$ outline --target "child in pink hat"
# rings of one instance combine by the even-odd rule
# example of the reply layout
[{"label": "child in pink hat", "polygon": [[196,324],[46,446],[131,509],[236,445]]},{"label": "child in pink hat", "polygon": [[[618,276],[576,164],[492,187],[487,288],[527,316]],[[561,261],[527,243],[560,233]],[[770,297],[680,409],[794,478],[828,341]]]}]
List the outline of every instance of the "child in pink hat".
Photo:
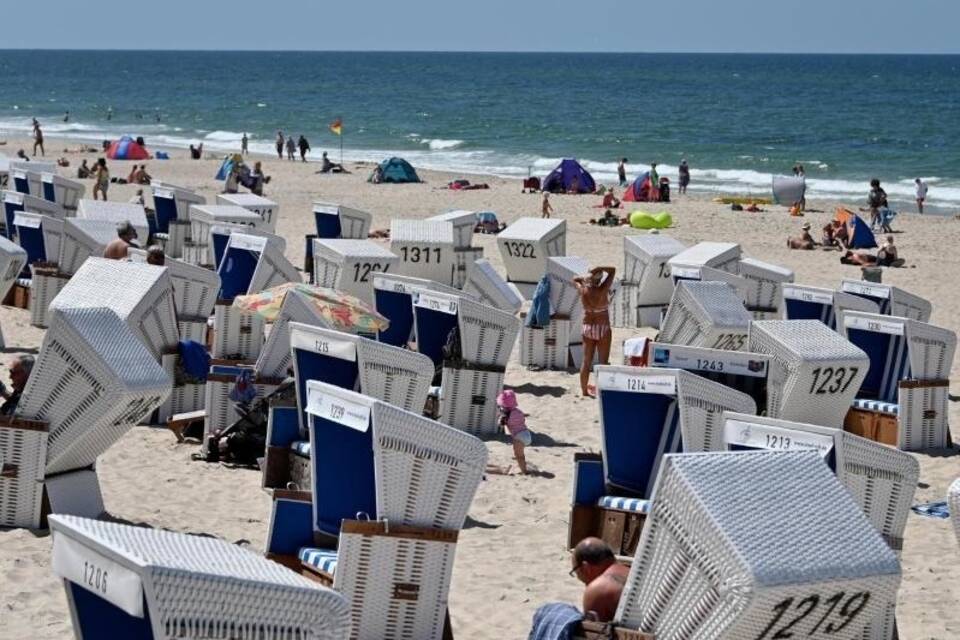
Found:
[{"label": "child in pink hat", "polygon": [[496,400],[500,416],[499,421],[500,427],[505,427],[511,436],[515,458],[521,472],[526,475],[527,471],[524,449],[532,444],[532,435],[526,426],[524,413],[519,409],[515,392],[511,390],[503,390],[498,395]]}]

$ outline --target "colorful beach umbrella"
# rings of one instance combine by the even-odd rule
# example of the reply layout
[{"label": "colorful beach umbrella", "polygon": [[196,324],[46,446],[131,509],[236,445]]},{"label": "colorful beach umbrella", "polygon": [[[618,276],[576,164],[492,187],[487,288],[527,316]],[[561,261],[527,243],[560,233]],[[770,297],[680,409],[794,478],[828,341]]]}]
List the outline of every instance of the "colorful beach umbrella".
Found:
[{"label": "colorful beach umbrella", "polygon": [[240,310],[259,315],[267,322],[274,322],[278,316],[286,296],[291,293],[303,296],[334,329],[352,333],[375,333],[389,328],[389,321],[365,302],[353,296],[333,289],[302,283],[286,283],[257,293],[235,297],[234,306]]}]

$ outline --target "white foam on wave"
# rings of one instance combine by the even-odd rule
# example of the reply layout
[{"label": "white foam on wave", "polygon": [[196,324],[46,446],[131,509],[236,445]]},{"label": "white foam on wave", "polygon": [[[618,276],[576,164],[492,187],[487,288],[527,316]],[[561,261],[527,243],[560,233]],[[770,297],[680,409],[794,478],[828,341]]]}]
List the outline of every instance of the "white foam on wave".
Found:
[{"label": "white foam on wave", "polygon": [[436,138],[438,139],[422,139],[421,143],[427,145],[432,150],[438,151],[456,148],[464,144],[464,140],[449,140]]},{"label": "white foam on wave", "polygon": [[221,130],[217,130],[206,134],[204,137],[205,144],[208,141],[234,143],[239,144],[243,136],[243,132],[237,132]]}]

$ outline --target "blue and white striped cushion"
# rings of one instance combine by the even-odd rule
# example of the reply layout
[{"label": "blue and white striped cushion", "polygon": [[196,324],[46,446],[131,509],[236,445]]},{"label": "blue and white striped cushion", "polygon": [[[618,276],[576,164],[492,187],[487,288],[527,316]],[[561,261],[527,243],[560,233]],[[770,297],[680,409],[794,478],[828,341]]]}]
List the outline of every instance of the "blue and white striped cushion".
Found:
[{"label": "blue and white striped cushion", "polygon": [[332,576],[335,572],[337,564],[337,551],[333,550],[314,548],[302,548],[298,555],[300,562]]},{"label": "blue and white striped cushion", "polygon": [[30,288],[32,281],[30,278],[17,278],[16,283],[20,286],[26,288]]},{"label": "blue and white striped cushion", "polygon": [[290,444],[290,449],[296,454],[306,458],[310,458],[311,454],[311,443],[308,441],[295,441]]},{"label": "blue and white striped cushion", "polygon": [[650,505],[650,500],[627,498],[612,496],[603,496],[598,501],[598,506],[605,508],[622,510],[645,514],[649,513]]},{"label": "blue and white striped cushion", "polygon": [[853,407],[857,409],[866,410],[883,413],[891,415],[899,415],[899,405],[895,403],[884,402],[876,400],[864,399],[855,399],[852,404]]}]

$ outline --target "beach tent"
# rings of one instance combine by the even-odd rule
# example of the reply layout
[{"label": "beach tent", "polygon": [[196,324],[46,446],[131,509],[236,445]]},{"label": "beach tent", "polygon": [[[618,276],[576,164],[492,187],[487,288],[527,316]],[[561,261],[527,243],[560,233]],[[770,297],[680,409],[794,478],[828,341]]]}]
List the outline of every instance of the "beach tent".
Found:
[{"label": "beach tent", "polygon": [[592,193],[597,189],[593,177],[574,159],[565,159],[544,179],[542,190],[546,192],[559,193],[564,193],[569,191],[574,180],[577,179],[577,193]]},{"label": "beach tent", "polygon": [[842,207],[837,207],[835,214],[835,219],[843,224],[847,227],[849,239],[849,247],[852,249],[866,249],[878,247],[874,234],[866,222],[855,213]]},{"label": "beach tent", "polygon": [[124,136],[119,140],[112,143],[107,152],[107,158],[117,160],[144,160],[149,159],[149,154],[145,148],[129,136]]},{"label": "beach tent", "polygon": [[624,201],[639,202],[645,202],[650,200],[650,189],[651,187],[649,170],[640,174],[626,189],[623,199]]},{"label": "beach tent", "polygon": [[774,176],[772,179],[772,189],[774,202],[782,205],[791,206],[804,199],[806,186],[804,177],[792,176]]},{"label": "beach tent", "polygon": [[406,160],[396,157],[392,157],[381,162],[368,179],[368,182],[375,182],[375,176],[379,169],[381,183],[416,183],[421,181],[415,170]]}]

